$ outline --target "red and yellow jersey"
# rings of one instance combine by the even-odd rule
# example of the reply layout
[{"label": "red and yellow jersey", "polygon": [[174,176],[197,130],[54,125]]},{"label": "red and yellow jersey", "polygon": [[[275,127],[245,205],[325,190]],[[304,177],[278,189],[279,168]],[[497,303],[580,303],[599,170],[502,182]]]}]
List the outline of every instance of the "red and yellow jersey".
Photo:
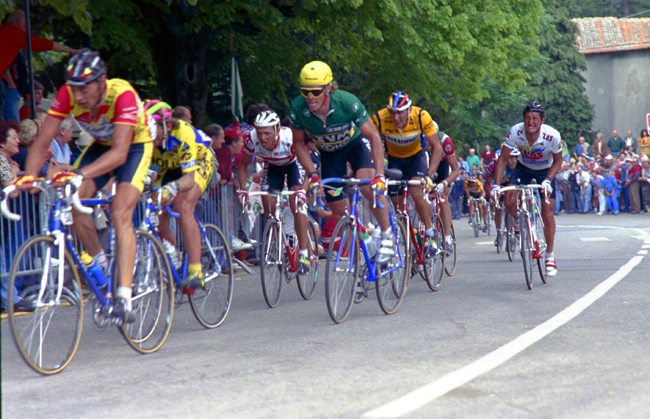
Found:
[{"label": "red and yellow jersey", "polygon": [[48,114],[58,119],[64,119],[70,115],[74,116],[81,128],[87,132],[99,143],[106,146],[111,146],[115,124],[133,125],[134,129],[132,140],[132,144],[152,142],[151,129],[148,124],[149,119],[146,115],[137,93],[129,83],[120,79],[106,80],[106,90],[105,97],[96,116],[92,119],[91,111],[80,106],[75,99],[69,84],[64,84],[57,93]]},{"label": "red and yellow jersey", "polygon": [[471,194],[478,194],[483,193],[483,187],[481,182],[480,182],[477,178],[475,182],[467,181],[465,183],[465,191]]},{"label": "red and yellow jersey", "polygon": [[160,173],[165,174],[167,171],[180,169],[183,174],[189,172],[197,170],[198,166],[204,166],[212,162],[212,154],[208,149],[209,145],[198,130],[181,119],[179,127],[171,130],[165,150],[158,149],[154,150],[153,162],[161,168]]},{"label": "red and yellow jersey", "polygon": [[399,158],[407,158],[412,156],[422,150],[423,139],[422,134],[426,137],[436,134],[437,130],[429,113],[415,106],[412,106],[408,122],[402,131],[399,129],[394,122],[387,108],[385,108],[372,115],[372,120],[386,144],[388,155]]}]

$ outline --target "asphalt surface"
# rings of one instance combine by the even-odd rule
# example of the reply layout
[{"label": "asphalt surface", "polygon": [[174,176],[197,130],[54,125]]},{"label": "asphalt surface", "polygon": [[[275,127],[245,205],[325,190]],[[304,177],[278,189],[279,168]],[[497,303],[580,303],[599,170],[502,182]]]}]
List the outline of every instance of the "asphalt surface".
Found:
[{"label": "asphalt surface", "polygon": [[83,418],[89,417],[196,418],[347,418],[378,417],[439,418],[648,418],[650,414],[650,291],[650,262],[645,250],[650,250],[650,214],[613,216],[559,215],[556,251],[559,273],[544,286],[537,277],[532,292],[526,286],[520,257],[511,262],[491,245],[495,235],[474,238],[465,218],[455,223],[459,246],[457,275],[445,278],[440,290],[433,294],[421,279],[414,278],[400,310],[390,317],[382,313],[374,295],[355,306],[346,322],[337,326],[329,319],[324,298],[323,271],[313,300],[303,301],[294,282],[285,285],[279,307],[270,310],[264,302],[258,275],[236,274],[233,306],[224,324],[214,331],[202,328],[186,303],[176,310],[171,332],[160,352],[141,356],[128,347],[115,327],[100,332],[86,314],[80,347],[70,365],[62,373],[45,378],[29,368],[16,351],[6,317],[2,317],[2,417]]}]

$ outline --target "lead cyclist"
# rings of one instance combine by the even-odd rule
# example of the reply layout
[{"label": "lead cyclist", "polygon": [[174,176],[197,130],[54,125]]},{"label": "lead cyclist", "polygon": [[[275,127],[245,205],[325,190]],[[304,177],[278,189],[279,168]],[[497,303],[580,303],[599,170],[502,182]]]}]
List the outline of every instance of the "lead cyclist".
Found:
[{"label": "lead cyclist", "polygon": [[[544,222],[544,234],[547,246],[545,257],[545,264],[547,275],[551,277],[557,275],[557,266],[553,252],[556,226],[554,214],[555,194],[555,177],[561,168],[562,160],[561,136],[557,130],[545,124],[545,111],[539,103],[532,101],[523,110],[524,122],[513,126],[507,136],[502,152],[495,169],[495,179],[501,179],[507,162],[512,151],[516,146],[520,153],[517,164],[508,184],[529,184],[534,179],[544,187],[544,191],[548,193],[549,203],[545,199],[541,201],[542,218]],[[518,221],[519,216],[516,211],[516,191],[505,192],[505,203],[506,211]],[[495,184],[491,192],[493,197],[498,199],[501,187]]]}]

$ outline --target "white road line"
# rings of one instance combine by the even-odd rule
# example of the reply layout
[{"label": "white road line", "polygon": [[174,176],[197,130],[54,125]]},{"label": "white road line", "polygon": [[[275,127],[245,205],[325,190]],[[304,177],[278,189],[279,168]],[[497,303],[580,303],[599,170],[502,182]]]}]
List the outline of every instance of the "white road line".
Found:
[{"label": "white road line", "polygon": [[486,242],[478,242],[474,244],[476,245],[492,245],[495,243],[492,241],[488,241]]},{"label": "white road line", "polygon": [[644,249],[646,249],[650,248],[650,244],[646,244],[642,245],[643,250]]},{"label": "white road line", "polygon": [[648,254],[648,250],[639,250],[637,254],[640,255],[646,255]]},{"label": "white road line", "polygon": [[606,237],[590,237],[588,238],[582,238],[580,239],[584,242],[588,242],[605,241],[610,241],[610,239]]},{"label": "white road line", "polygon": [[494,369],[548,335],[574,318],[609,291],[614,286],[629,274],[642,260],[643,256],[634,256],[630,261],[584,296],[556,315],[552,318],[510,342],[470,364],[446,375],[433,382],[411,392],[395,400],[380,407],[365,413],[363,418],[397,418],[416,410],[450,391],[463,385],[477,377]]}]

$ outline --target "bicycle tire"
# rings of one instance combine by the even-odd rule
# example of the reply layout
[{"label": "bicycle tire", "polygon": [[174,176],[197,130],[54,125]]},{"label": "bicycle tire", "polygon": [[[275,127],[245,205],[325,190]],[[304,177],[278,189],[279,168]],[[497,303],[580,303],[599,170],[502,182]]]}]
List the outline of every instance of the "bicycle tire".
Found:
[{"label": "bicycle tire", "polygon": [[[58,373],[68,366],[77,351],[83,327],[83,302],[82,287],[78,272],[75,268],[75,263],[69,251],[65,249],[64,281],[60,300],[56,301],[59,286],[58,267],[53,267],[51,261],[56,249],[54,237],[47,235],[39,235],[30,238],[20,247],[12,262],[8,284],[9,290],[13,290],[26,280],[36,281],[34,285],[26,287],[22,293],[24,299],[33,300],[38,298],[43,276],[47,276],[41,301],[43,305],[30,312],[14,312],[15,297],[13,292],[8,293],[8,312],[14,341],[21,355],[28,365],[37,372],[44,375],[50,375]],[[48,261],[49,269],[45,270]]]},{"label": "bicycle tire", "polygon": [[270,308],[274,308],[278,306],[281,295],[283,282],[282,279],[284,270],[282,256],[285,253],[279,248],[281,231],[279,222],[274,219],[269,219],[263,232],[262,250],[261,279],[263,295],[267,304]]},{"label": "bicycle tire", "polygon": [[215,328],[221,325],[227,316],[232,303],[233,289],[234,284],[231,253],[226,236],[215,224],[206,224],[202,226],[206,235],[202,234],[201,255],[202,270],[205,276],[205,287],[196,289],[193,293],[188,295],[191,308],[197,320],[200,324],[209,329]]},{"label": "bicycle tire", "polygon": [[431,219],[432,225],[434,232],[434,239],[437,244],[437,248],[433,256],[425,261],[429,264],[429,272],[430,274],[427,283],[428,287],[433,291],[437,291],[440,287],[444,278],[445,268],[445,262],[446,248],[444,227],[439,216],[433,212]]},{"label": "bicycle tire", "polygon": [[308,226],[307,231],[309,242],[307,247],[308,253],[308,257],[310,261],[310,269],[308,273],[303,275],[297,274],[297,284],[299,292],[303,299],[309,300],[313,297],[318,279],[319,265],[318,244],[316,232],[313,221],[307,217]]},{"label": "bicycle tire", "polygon": [[529,290],[533,289],[532,279],[533,275],[532,262],[532,251],[531,246],[532,240],[530,228],[529,214],[521,212],[520,215],[520,236],[521,242],[520,249],[522,257],[524,269],[526,284]]},{"label": "bicycle tire", "polygon": [[507,218],[509,221],[509,227],[507,230],[507,234],[506,238],[507,242],[507,251],[508,257],[511,262],[514,260],[515,255],[517,251],[518,243],[517,237],[515,233],[515,221],[513,217],[508,214]]},{"label": "bicycle tire", "polygon": [[[408,255],[407,232],[403,224],[397,218],[394,222],[395,231],[394,235],[395,239],[395,254],[391,257],[390,261],[382,264],[377,263],[376,276],[377,283],[375,287],[380,307],[385,314],[394,314],[398,309],[402,302],[406,292],[406,288],[410,271],[410,259]],[[386,271],[392,269],[396,269],[386,275],[381,272]]]},{"label": "bicycle tire", "polygon": [[446,251],[445,260],[445,271],[448,276],[454,276],[456,270],[457,264],[457,244],[453,222],[452,221],[451,228],[451,243],[452,248],[450,252],[448,249],[449,244],[445,241],[445,253]]},{"label": "bicycle tire", "polygon": [[537,250],[540,256],[537,261],[538,268],[542,283],[548,283],[548,277],[546,272],[545,263],[545,259],[546,243],[544,233],[544,226],[543,221],[541,215],[538,215],[535,220],[535,227],[536,239]]},{"label": "bicycle tire", "polygon": [[[333,232],[327,255],[325,277],[325,288],[327,309],[332,320],[338,324],[346,320],[350,313],[355,295],[359,269],[360,252],[358,239],[354,234],[354,225],[351,217],[347,216],[339,220]],[[336,249],[336,239],[339,235],[341,239]]]},{"label": "bicycle tire", "polygon": [[[410,243],[412,239],[411,232],[409,232],[409,244],[411,257],[411,276],[415,276],[415,274],[419,274],[424,281],[428,281],[429,270],[427,270],[426,259],[424,264],[418,264],[417,261],[418,257],[415,243]],[[411,229],[417,231],[421,237],[425,237],[426,228],[423,222],[422,223],[417,212],[413,211]],[[400,219],[405,226],[408,224],[405,222],[407,215],[405,214],[401,214],[396,218]],[[407,285],[407,289],[410,284],[410,279]]]},{"label": "bicycle tire", "polygon": [[473,228],[474,232],[475,238],[479,237],[480,217],[476,212],[480,210],[479,209],[475,207],[474,210],[472,217]]},{"label": "bicycle tire", "polygon": [[[118,328],[129,345],[139,353],[148,354],[155,352],[161,348],[169,334],[173,318],[174,308],[175,287],[172,281],[171,270],[167,256],[161,243],[151,232],[143,230],[136,230],[136,258],[132,286],[132,311],[135,315],[136,319],[134,323],[124,324]],[[115,283],[116,289],[119,284]]]}]

